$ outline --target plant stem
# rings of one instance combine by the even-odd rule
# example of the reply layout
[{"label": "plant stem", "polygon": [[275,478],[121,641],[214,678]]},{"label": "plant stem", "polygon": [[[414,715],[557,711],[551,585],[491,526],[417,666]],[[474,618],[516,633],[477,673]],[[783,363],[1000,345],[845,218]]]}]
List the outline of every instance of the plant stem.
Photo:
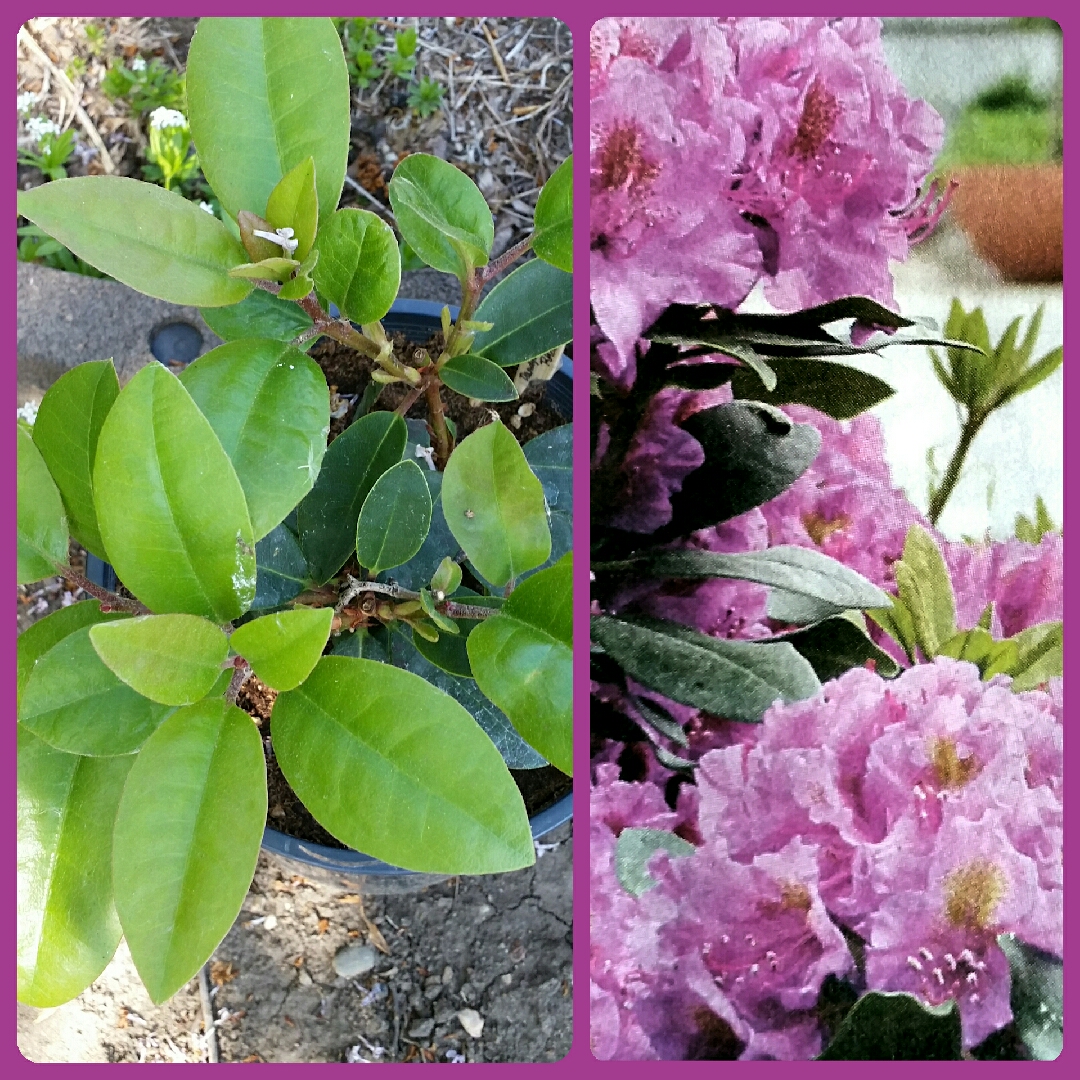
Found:
[{"label": "plant stem", "polygon": [[931,524],[936,526],[942,512],[958,481],[966,456],[975,437],[989,414],[977,413],[970,413],[962,428],[959,441],[946,470],[941,484],[935,491],[930,503],[928,514]]},{"label": "plant stem", "polygon": [[240,690],[252,673],[250,665],[245,662],[241,667],[236,668],[226,691],[225,700],[230,704],[235,704]]},{"label": "plant stem", "polygon": [[103,610],[122,611],[138,615],[144,615],[153,614],[150,610],[138,601],[120,596],[90,581],[85,577],[70,567],[57,563],[56,566],[64,578],[77,584],[82,590],[100,601],[104,605]]},{"label": "plant stem", "polygon": [[441,471],[445,469],[452,447],[452,440],[447,426],[440,392],[441,382],[434,372],[423,387],[428,407],[428,424],[435,449],[435,457],[437,468]]},{"label": "plant stem", "polygon": [[[350,602],[362,593],[367,592],[385,596],[393,600],[420,600],[420,593],[392,583],[362,581],[349,577],[344,595],[348,598],[346,602]],[[496,613],[498,609],[477,605],[460,604],[450,600],[446,600],[436,605],[436,610],[453,618],[484,619]]]},{"label": "plant stem", "polygon": [[510,265],[529,251],[533,241],[533,236],[531,235],[506,251],[493,262],[488,264],[481,272],[481,283],[485,284],[497,276]]}]

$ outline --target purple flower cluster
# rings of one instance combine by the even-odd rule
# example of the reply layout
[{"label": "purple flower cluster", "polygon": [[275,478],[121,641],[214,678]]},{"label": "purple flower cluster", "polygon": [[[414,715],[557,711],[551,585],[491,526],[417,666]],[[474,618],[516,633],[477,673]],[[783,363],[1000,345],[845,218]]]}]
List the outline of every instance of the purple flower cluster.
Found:
[{"label": "purple flower cluster", "polygon": [[[822,1028],[814,1005],[827,974],[859,979],[843,932],[857,934],[865,943],[865,988],[910,992],[933,1004],[953,999],[960,1009],[965,1047],[972,1047],[1010,1020],[1008,964],[995,939],[1004,931],[1060,956],[1062,945],[1062,736],[1060,682],[1043,691],[1013,694],[1004,676],[982,683],[975,665],[941,658],[888,682],[864,669],[852,669],[810,701],[774,706],[747,739],[703,754],[698,772],[696,823],[669,809],[654,784],[623,784],[613,766],[596,767],[592,822],[592,898],[593,1051],[600,1057],[663,1058],[693,1056],[702,1039],[725,1041],[745,1058],[806,1058],[820,1051]],[[616,836],[628,826],[677,829],[700,845],[690,858],[655,854],[649,866],[659,885],[636,899],[621,890],[612,872]]]},{"label": "purple flower cluster", "polygon": [[885,64],[877,19],[736,18],[732,19],[605,19],[594,26],[591,42],[591,292],[596,321],[612,345],[606,364],[612,376],[633,378],[634,346],[643,331],[669,303],[710,302],[735,309],[762,278],[769,301],[783,309],[793,309],[855,293],[892,302],[888,259],[904,259],[913,235],[925,235],[936,212],[919,202],[920,186],[943,139],[942,119],[924,102],[910,99]]}]

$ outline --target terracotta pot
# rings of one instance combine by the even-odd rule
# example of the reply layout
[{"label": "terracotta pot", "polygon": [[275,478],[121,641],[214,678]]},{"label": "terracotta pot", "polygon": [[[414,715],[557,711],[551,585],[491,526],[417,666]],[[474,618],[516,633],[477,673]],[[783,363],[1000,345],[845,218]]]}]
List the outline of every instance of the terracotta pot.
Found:
[{"label": "terracotta pot", "polygon": [[1062,280],[1063,250],[1063,173],[1061,164],[997,165],[960,169],[954,174],[960,185],[955,194],[951,210],[955,219],[968,235],[979,255],[994,265],[1007,280],[1018,282],[1052,282]]}]

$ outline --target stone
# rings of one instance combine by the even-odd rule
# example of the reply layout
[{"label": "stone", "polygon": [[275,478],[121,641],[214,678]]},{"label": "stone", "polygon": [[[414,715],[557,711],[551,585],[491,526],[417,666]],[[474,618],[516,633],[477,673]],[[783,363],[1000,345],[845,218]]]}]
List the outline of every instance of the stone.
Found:
[{"label": "stone", "polygon": [[308,987],[313,984],[313,980],[310,974],[305,969],[301,968],[298,975],[299,984],[303,987]]},{"label": "stone", "polygon": [[356,978],[372,970],[376,963],[377,957],[374,949],[368,945],[350,945],[338,951],[333,959],[333,965],[337,974],[347,979]]},{"label": "stone", "polygon": [[480,1037],[483,1031],[484,1025],[484,1018],[475,1009],[464,1009],[457,1012],[457,1017],[463,1028],[470,1037],[475,1039]]},{"label": "stone", "polygon": [[435,1021],[432,1017],[417,1022],[408,1029],[408,1034],[410,1038],[423,1039],[430,1037],[435,1027]]}]

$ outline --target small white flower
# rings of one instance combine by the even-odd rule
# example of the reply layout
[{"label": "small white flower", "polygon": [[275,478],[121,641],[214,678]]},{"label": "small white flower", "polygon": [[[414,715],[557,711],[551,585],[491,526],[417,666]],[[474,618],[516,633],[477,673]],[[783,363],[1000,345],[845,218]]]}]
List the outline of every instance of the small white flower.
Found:
[{"label": "small white flower", "polygon": [[422,458],[426,461],[429,471],[436,471],[436,466],[434,460],[435,449],[431,447],[424,447],[418,444],[415,449],[415,455],[418,459]]},{"label": "small white flower", "polygon": [[32,427],[35,422],[39,407],[38,404],[28,400],[23,406],[17,409],[17,416],[25,421]]},{"label": "small white flower", "polygon": [[29,113],[38,100],[38,95],[31,92],[26,92],[17,96],[17,107],[20,114],[25,114]]},{"label": "small white flower", "polygon": [[199,203],[199,208],[206,212],[212,216],[216,216],[213,207],[207,202],[202,199]]},{"label": "small white flower", "polygon": [[40,144],[48,135],[59,135],[61,131],[60,127],[56,123],[50,119],[38,117],[32,117],[26,121],[26,131]]},{"label": "small white flower", "polygon": [[145,59],[141,57],[136,57],[131,64],[131,71],[140,72],[146,70],[147,65]]},{"label": "small white flower", "polygon": [[254,235],[280,245],[287,256],[291,257],[298,247],[298,240],[294,239],[294,230],[289,227],[284,227],[272,232],[261,230],[252,230]]},{"label": "small white flower", "polygon": [[183,114],[179,111],[160,106],[150,114],[150,126],[158,129],[171,128],[187,128],[187,122]]}]

